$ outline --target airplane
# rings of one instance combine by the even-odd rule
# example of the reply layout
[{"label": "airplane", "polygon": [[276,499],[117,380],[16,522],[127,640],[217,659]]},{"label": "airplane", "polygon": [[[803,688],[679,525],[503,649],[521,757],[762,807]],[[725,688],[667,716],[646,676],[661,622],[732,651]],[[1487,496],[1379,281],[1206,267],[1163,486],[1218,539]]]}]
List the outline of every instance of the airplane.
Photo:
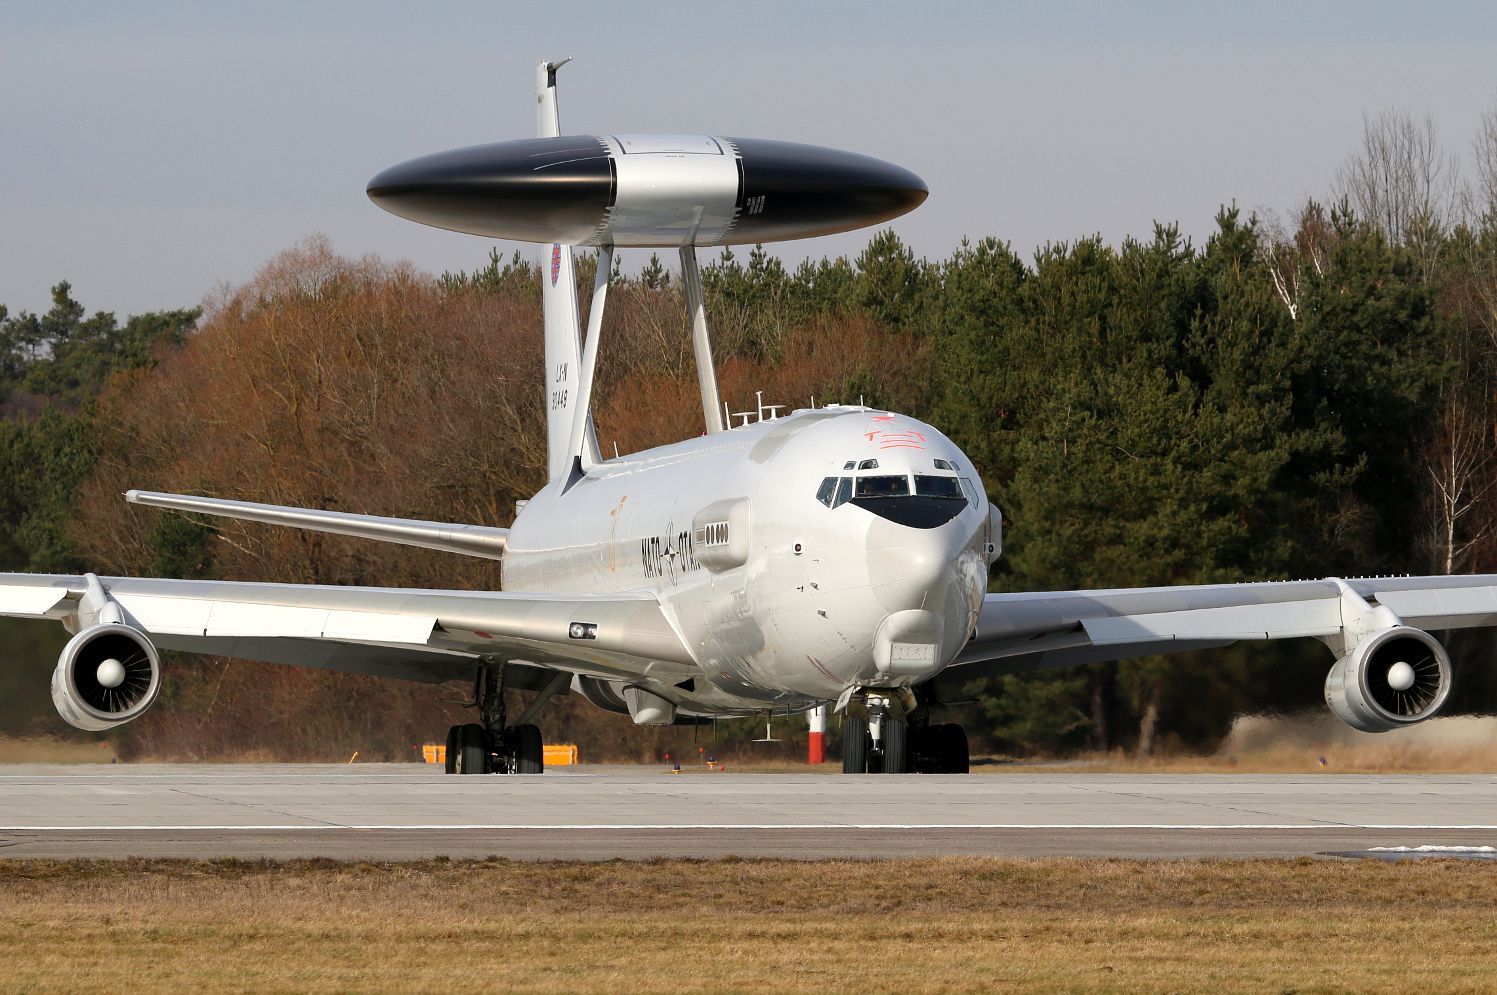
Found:
[{"label": "airplane", "polygon": [[[880,223],[919,206],[927,189],[915,174],[867,156],[793,143],[711,136],[563,136],[555,81],[563,59],[537,67],[538,137],[430,155],[383,171],[367,187],[377,206],[428,225],[551,245],[543,283],[549,483],[519,508],[510,528],[401,519],[132,490],[125,499],[138,505],[312,530],[500,560],[502,591],[482,592],[34,574],[0,574],[0,615],[60,620],[71,634],[50,682],[62,719],[83,730],[106,730],[142,715],[162,687],[161,649],[354,672],[428,683],[473,681],[479,719],[447,730],[447,772],[531,774],[545,770],[537,714],[555,694],[572,693],[645,726],[830,707],[842,714],[844,773],[967,773],[968,737],[958,725],[936,722],[942,682],[1218,647],[1249,640],[1317,638],[1333,652],[1324,701],[1341,720],[1362,731],[1397,730],[1437,715],[1450,694],[1450,657],[1428,630],[1497,624],[1497,575],[1367,578],[1105,590],[987,593],[990,570],[1001,554],[1003,521],[967,456],[935,427],[895,412],[839,403],[787,412],[760,404],[732,426],[718,395],[697,248],[826,234]],[[640,245],[679,249],[706,429],[700,437],[607,460],[599,452],[589,406],[615,250]],[[596,245],[599,257],[584,341],[576,289],[574,245]],[[506,713],[505,688],[535,692],[518,716]]]}]

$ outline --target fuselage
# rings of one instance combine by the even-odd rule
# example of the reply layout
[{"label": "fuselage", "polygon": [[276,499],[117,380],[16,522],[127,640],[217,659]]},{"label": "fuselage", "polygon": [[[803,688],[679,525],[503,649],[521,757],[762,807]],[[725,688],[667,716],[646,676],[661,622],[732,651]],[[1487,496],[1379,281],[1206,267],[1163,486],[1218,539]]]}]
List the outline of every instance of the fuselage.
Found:
[{"label": "fuselage", "polygon": [[697,674],[662,689],[687,712],[712,713],[805,707],[854,687],[899,687],[933,677],[956,656],[972,631],[1000,536],[974,467],[953,443],[929,426],[905,416],[858,407],[828,407],[791,414],[597,464],[569,487],[565,478],[553,481],[522,508],[512,527],[503,566],[505,589],[587,593],[649,591],[656,594],[698,666]]}]

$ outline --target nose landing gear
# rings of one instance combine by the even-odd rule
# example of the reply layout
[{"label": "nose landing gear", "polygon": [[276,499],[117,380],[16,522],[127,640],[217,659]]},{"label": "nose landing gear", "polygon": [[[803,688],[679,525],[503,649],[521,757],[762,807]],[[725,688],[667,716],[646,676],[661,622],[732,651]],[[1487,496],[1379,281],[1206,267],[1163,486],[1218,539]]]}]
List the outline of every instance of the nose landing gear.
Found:
[{"label": "nose landing gear", "polygon": [[904,689],[902,694],[871,691],[848,702],[842,725],[843,773],[969,773],[968,741],[963,728],[954,723],[933,724],[929,722],[930,705],[916,702],[914,694]]},{"label": "nose landing gear", "polygon": [[[843,722],[843,773],[908,773],[910,758],[906,703],[901,695],[871,691],[849,700]],[[908,699],[913,705],[913,695]]]}]

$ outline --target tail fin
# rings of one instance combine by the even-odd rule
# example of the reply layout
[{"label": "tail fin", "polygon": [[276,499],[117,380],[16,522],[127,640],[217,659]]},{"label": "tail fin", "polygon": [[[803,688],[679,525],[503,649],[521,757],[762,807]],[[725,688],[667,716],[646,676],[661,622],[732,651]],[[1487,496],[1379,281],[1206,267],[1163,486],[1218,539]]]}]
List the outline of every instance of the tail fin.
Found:
[{"label": "tail fin", "polygon": [[[551,480],[570,472],[576,456],[581,455],[584,466],[598,462],[598,447],[590,413],[580,455],[569,452],[569,442],[580,388],[581,348],[576,280],[572,245],[552,244],[548,266],[542,269],[542,289],[545,343],[544,348],[547,400],[548,475]],[[556,72],[569,58],[554,62],[541,62],[537,69],[538,137],[558,137],[560,133],[556,86]]]}]

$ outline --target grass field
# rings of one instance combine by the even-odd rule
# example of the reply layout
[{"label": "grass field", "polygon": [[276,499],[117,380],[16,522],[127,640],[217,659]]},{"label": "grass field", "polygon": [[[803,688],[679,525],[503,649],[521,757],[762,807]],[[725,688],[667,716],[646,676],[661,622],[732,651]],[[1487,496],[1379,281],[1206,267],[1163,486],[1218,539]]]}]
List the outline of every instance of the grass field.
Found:
[{"label": "grass field", "polygon": [[108,764],[116,761],[116,754],[108,742],[86,743],[64,741],[47,737],[12,737],[0,736],[0,764],[34,763],[83,764]]},{"label": "grass field", "polygon": [[1467,862],[1202,862],[943,860],[815,863],[729,860],[716,862],[568,863],[447,862],[384,864],[196,862],[0,863],[0,989],[27,992],[98,990],[175,991],[865,991],[1489,991],[1497,986],[1497,866]]}]

